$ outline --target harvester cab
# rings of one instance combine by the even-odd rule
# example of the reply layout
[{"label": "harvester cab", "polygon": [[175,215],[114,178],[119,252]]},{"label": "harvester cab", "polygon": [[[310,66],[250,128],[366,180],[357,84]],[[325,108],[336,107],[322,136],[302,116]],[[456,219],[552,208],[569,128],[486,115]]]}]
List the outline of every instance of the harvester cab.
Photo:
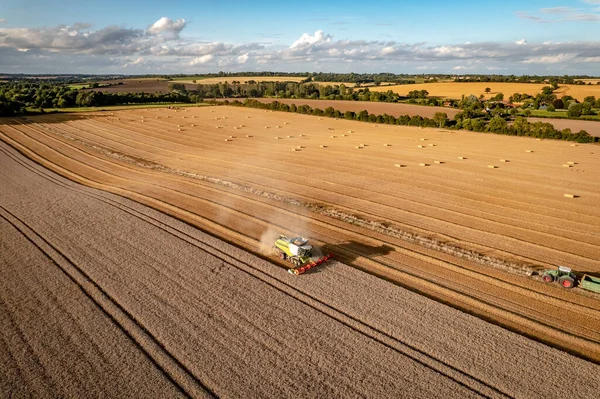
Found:
[{"label": "harvester cab", "polygon": [[282,260],[292,262],[293,268],[288,270],[291,273],[297,275],[301,274],[332,258],[331,254],[321,258],[313,259],[313,247],[308,244],[308,240],[302,237],[289,238],[283,235],[279,235],[278,239],[274,243],[273,249]]}]

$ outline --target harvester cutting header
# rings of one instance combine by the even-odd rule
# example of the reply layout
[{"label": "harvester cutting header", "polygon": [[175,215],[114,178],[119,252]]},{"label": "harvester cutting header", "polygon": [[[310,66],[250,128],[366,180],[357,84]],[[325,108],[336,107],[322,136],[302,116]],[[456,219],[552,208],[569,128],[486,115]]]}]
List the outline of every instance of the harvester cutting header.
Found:
[{"label": "harvester cutting header", "polygon": [[325,262],[333,257],[333,255],[329,254],[323,257],[314,259],[312,251],[313,249],[312,245],[307,245],[308,241],[307,239],[301,237],[289,238],[283,235],[279,235],[278,239],[274,243],[273,249],[278,255],[280,259],[288,261],[294,265],[291,269],[287,270],[292,274],[299,275]]}]

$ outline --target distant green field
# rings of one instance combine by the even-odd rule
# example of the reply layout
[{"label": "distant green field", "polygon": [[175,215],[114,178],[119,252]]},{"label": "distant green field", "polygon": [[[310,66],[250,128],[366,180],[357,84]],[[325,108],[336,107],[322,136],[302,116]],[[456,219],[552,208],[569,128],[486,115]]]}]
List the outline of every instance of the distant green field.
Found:
[{"label": "distant green field", "polygon": [[[567,110],[557,110],[553,112],[550,112],[546,110],[531,110],[531,117],[556,118],[562,119],[583,120],[591,120],[600,121],[600,115],[585,115],[578,118],[567,117]],[[599,112],[600,110],[596,110],[594,111]]]}]

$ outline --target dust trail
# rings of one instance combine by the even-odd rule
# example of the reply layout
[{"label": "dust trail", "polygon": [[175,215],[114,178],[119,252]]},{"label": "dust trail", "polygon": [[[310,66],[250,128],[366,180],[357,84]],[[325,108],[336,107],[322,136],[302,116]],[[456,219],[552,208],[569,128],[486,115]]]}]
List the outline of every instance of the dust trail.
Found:
[{"label": "dust trail", "polygon": [[260,238],[259,251],[262,255],[272,255],[273,251],[272,248],[277,238],[280,233],[273,225],[269,225],[265,231],[262,234]]}]

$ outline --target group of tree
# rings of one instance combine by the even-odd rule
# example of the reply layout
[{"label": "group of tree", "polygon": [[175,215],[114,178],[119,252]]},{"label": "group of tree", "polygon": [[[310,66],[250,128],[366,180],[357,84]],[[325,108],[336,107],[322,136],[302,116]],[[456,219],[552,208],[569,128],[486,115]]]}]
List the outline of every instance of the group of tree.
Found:
[{"label": "group of tree", "polygon": [[5,82],[0,84],[0,116],[12,115],[22,112],[27,108],[36,108],[41,109],[50,108],[86,107],[131,104],[165,103],[180,102],[186,103],[193,102],[200,102],[204,100],[193,93],[183,93],[176,90],[165,93],[113,93],[98,91],[91,91],[74,89],[64,84],[53,84],[46,82]]}]

